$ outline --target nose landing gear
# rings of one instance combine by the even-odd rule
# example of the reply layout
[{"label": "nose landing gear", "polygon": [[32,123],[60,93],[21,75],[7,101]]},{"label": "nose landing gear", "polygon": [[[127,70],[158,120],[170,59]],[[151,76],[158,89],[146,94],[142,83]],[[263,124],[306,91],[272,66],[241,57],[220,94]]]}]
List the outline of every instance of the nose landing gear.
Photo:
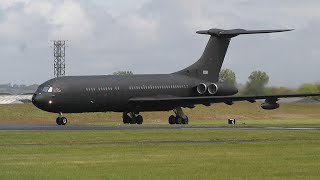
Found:
[{"label": "nose landing gear", "polygon": [[57,125],[65,125],[69,122],[68,121],[66,117],[62,117],[62,113],[59,113],[59,117],[57,117],[56,121]]}]

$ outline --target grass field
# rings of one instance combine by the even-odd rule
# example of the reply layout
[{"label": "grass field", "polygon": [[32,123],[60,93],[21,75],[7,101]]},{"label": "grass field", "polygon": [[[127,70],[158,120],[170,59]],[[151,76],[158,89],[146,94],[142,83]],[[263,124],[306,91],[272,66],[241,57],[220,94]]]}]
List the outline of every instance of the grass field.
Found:
[{"label": "grass field", "polygon": [[[320,131],[310,130],[303,130],[299,131],[289,130],[212,130],[181,129],[177,130],[171,129],[154,129],[150,130],[122,130],[100,131],[0,131],[0,179],[319,179],[320,173]],[[216,105],[208,108],[200,106],[193,110],[185,110],[191,120],[191,125],[212,126],[227,126],[226,118],[238,118],[238,125],[231,127],[244,126],[320,127],[320,105],[285,104],[277,111],[266,111],[258,109],[259,104],[239,103],[234,106]],[[44,113],[30,105],[2,105],[0,109],[0,124],[43,124],[55,124],[56,114]],[[70,125],[112,125],[121,126],[121,113],[90,113],[88,114],[75,114],[67,115],[70,121]],[[158,113],[143,113],[146,124],[166,124],[170,112],[160,112]]]},{"label": "grass field", "polygon": [[[26,131],[0,132],[1,141],[0,146],[0,179],[136,179],[318,179],[320,175],[319,167],[320,155],[320,131],[247,131],[239,130],[225,131],[217,130],[213,131],[209,130],[126,130],[124,131]],[[191,141],[195,143],[187,143]]]},{"label": "grass field", "polygon": [[[194,109],[185,109],[185,113],[189,116],[190,124],[199,125],[216,125],[218,126],[225,125],[228,118],[236,118],[238,121],[238,125],[254,126],[261,125],[275,126],[290,125],[309,126],[320,125],[320,105],[306,104],[282,104],[279,109],[272,111],[267,111],[260,108],[259,103],[250,104],[252,103],[242,102],[244,103],[237,103],[233,106],[229,106],[222,104],[217,104],[210,107],[198,106]],[[0,105],[0,124],[55,124],[55,120],[58,114],[47,113],[38,109],[31,104],[23,104],[21,105]],[[94,113],[72,114],[66,114],[71,125],[120,125],[122,121],[122,113],[111,113]],[[174,113],[171,112],[154,112],[150,113],[142,113],[145,124],[168,124],[168,117]]]}]

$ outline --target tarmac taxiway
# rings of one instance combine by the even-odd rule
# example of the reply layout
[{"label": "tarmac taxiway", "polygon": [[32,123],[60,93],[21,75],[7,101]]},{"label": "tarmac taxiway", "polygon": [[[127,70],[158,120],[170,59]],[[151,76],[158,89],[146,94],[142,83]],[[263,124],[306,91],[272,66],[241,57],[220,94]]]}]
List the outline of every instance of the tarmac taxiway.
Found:
[{"label": "tarmac taxiway", "polygon": [[297,130],[295,131],[304,130],[320,130],[320,127],[231,127],[233,126],[227,127],[202,126],[184,125],[180,125],[182,126],[176,125],[172,126],[166,125],[130,125],[108,126],[100,126],[68,125],[64,126],[52,125],[17,125],[7,124],[4,124],[0,125],[0,131],[21,131],[25,130],[34,131],[48,131],[52,130],[56,131],[67,130],[143,130],[164,129],[187,130]]}]

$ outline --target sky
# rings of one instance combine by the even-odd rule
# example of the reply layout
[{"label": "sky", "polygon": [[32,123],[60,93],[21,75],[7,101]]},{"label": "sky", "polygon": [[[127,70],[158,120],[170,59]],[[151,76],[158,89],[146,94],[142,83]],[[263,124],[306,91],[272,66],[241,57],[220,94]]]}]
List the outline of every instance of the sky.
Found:
[{"label": "sky", "polygon": [[303,1],[299,0],[271,0],[267,1],[257,0],[152,0],[41,0],[0,0],[0,84],[7,83],[28,84],[41,83],[53,77],[53,52],[51,40],[67,40],[66,61],[66,75],[98,75],[111,74],[116,71],[125,70],[130,70],[137,74],[157,74],[170,73],[180,70],[193,63],[201,56],[209,37],[205,35],[196,35],[196,31],[214,28],[231,29],[239,28],[248,29],[282,29],[287,28],[296,30],[285,33],[258,35],[244,35],[233,38],[228,50],[223,67],[231,69],[236,73],[238,82],[245,83],[252,71],[258,70],[265,71],[270,77],[269,86],[281,86],[296,87],[304,83],[320,82],[319,68],[320,64],[320,35],[320,1],[314,0]]}]

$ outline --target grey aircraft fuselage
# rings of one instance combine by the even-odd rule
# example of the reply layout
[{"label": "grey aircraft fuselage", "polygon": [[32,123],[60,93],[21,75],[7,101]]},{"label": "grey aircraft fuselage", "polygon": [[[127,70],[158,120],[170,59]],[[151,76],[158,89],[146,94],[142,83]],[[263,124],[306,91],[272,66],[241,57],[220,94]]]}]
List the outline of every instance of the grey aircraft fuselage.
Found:
[{"label": "grey aircraft fuselage", "polygon": [[[100,112],[114,111],[115,112],[132,112],[155,111],[168,111],[174,109],[176,105],[172,103],[172,106],[155,105],[147,107],[134,106],[129,103],[129,99],[137,97],[162,97],[166,98],[173,97],[190,97],[199,96],[196,90],[197,85],[201,83],[209,83],[202,80],[184,75],[174,74],[156,74],[152,75],[126,75],[122,76],[114,75],[90,76],[68,76],[52,79],[41,85],[35,94],[38,103],[33,103],[39,108],[45,111],[57,113],[61,112],[66,113]],[[238,92],[237,88],[231,85],[228,85],[228,91],[217,95],[233,95]],[[49,93],[42,92],[43,87],[51,87],[54,89]]]}]

